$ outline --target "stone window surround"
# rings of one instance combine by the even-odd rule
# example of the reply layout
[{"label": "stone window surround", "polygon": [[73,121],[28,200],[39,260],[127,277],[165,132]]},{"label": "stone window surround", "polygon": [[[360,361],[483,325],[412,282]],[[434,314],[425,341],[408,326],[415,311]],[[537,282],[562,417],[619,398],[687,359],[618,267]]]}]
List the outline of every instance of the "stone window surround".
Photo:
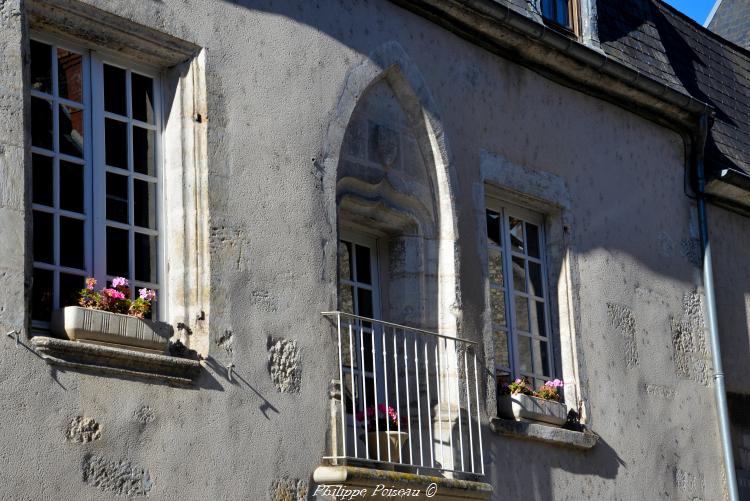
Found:
[{"label": "stone window surround", "polygon": [[[175,326],[185,345],[203,355],[208,353],[209,286],[208,207],[207,121],[205,73],[205,51],[193,44],[82,3],[59,0],[28,0],[25,4],[24,50],[28,52],[29,32],[46,34],[62,40],[68,39],[80,46],[162,69],[162,94],[164,102],[162,139],[163,199],[163,234],[168,235],[162,247],[165,256],[164,286],[166,301],[164,320]],[[27,119],[26,128],[26,211],[30,216],[30,131]],[[31,249],[30,217],[27,215],[26,248]],[[30,277],[31,269],[30,252],[27,252],[26,273]],[[29,90],[26,86],[24,97],[26,104],[30,102]],[[27,304],[30,304],[30,284],[26,285]],[[28,311],[25,320],[30,323]]]},{"label": "stone window surround", "polygon": [[[570,195],[563,179],[551,173],[533,169],[516,164],[499,154],[482,151],[480,155],[480,180],[474,186],[474,199],[478,244],[484,280],[485,313],[483,319],[483,335],[487,365],[494,366],[494,344],[489,303],[489,286],[485,210],[487,197],[496,198],[540,213],[545,216],[546,255],[547,259],[548,283],[558,285],[550,290],[549,305],[553,338],[557,341],[553,346],[555,363],[567,384],[564,390],[565,401],[571,406],[580,408],[582,422],[587,423],[587,394],[577,335],[579,328],[578,308],[574,300],[578,282],[577,264],[570,250],[572,220]],[[497,407],[494,373],[487,376],[487,408],[492,415]],[[557,300],[551,295],[554,289],[557,294]]]}]

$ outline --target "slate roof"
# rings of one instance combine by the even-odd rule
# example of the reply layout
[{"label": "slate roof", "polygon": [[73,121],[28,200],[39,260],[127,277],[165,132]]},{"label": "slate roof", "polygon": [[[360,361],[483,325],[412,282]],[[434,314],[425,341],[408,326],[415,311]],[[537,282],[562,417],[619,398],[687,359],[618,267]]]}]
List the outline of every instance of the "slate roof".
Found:
[{"label": "slate roof", "polygon": [[710,132],[706,147],[706,164],[709,169],[732,168],[750,174],[750,52],[716,35],[659,0],[597,0],[598,35],[602,48],[607,55],[711,106],[716,110],[716,120]]},{"label": "slate roof", "polygon": [[747,49],[750,48],[750,1],[746,0],[718,0],[718,4],[715,9],[708,25],[708,29],[728,40]]}]

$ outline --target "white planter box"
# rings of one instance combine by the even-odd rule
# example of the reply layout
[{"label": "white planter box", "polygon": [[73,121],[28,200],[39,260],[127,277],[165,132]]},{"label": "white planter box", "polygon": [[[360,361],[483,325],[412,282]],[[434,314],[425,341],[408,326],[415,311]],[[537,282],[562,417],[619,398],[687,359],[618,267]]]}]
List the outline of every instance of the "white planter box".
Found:
[{"label": "white planter box", "polygon": [[54,311],[52,317],[52,329],[55,334],[76,341],[85,341],[121,345],[163,352],[167,348],[172,332],[171,326],[165,323],[142,319],[131,316],[74,306],[70,306]]},{"label": "white planter box", "polygon": [[498,402],[498,413],[503,417],[514,419],[520,421],[535,421],[547,423],[559,426],[563,425],[567,419],[567,409],[564,404],[550,400],[546,400],[522,394],[500,396]]}]

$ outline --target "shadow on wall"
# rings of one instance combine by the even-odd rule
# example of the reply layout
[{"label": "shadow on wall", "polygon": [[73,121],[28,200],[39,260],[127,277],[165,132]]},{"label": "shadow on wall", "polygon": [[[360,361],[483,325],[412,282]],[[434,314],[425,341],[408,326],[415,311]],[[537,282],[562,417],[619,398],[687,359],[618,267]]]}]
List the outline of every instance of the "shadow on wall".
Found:
[{"label": "shadow on wall", "polygon": [[[625,277],[625,288],[635,289],[639,284],[627,284],[628,275],[623,258],[624,254],[659,276],[677,283],[694,283],[699,271],[689,263],[689,257],[680,248],[682,235],[675,232],[685,231],[687,224],[666,218],[678,214],[686,220],[690,202],[686,197],[675,202],[675,197],[683,197],[681,177],[669,178],[673,173],[655,172],[634,180],[632,172],[617,174],[610,179],[597,178],[593,172],[575,172],[576,192],[582,191],[581,184],[591,182],[590,200],[600,200],[599,205],[576,201],[575,252],[585,260],[588,253],[601,250],[607,253],[606,263],[598,262],[582,264],[609,268],[614,281]],[[496,486],[508,486],[507,492],[526,492],[526,499],[547,500],[565,478],[553,480],[552,470],[558,470],[577,475],[613,479],[628,467],[608,441],[602,437],[592,451],[582,452],[535,443],[501,439],[487,433],[486,446],[488,481]],[[250,10],[262,11],[290,19],[331,37],[361,54],[368,54],[386,40],[396,40],[410,52],[412,33],[383,30],[374,34],[370,31],[374,23],[396,12],[410,18],[414,15],[386,2],[369,4],[326,1],[298,3],[240,0],[232,0],[227,3]],[[699,78],[696,69],[702,63],[698,55],[659,11],[649,3],[637,2],[641,13],[636,9],[634,16],[623,21],[618,32],[611,33],[602,42],[616,40],[637,29],[645,16],[662,32],[667,43],[667,56],[683,86],[698,99],[715,104],[697,83]],[[745,311],[744,291],[750,290],[746,283],[718,291],[722,311]],[[587,161],[624,163],[632,145],[623,145],[620,152],[616,146],[600,158],[583,155]],[[342,22],[341,16],[330,16],[331,9],[370,11],[374,16],[354,16],[351,23]],[[237,379],[257,394],[263,400],[261,411],[268,417],[267,411],[279,412],[243,379]],[[660,252],[649,252],[659,246],[658,237],[667,230],[677,240],[661,246]],[[465,245],[464,260],[477,255],[472,242]],[[609,437],[615,447],[626,446],[627,437]],[[436,100],[439,107],[446,90],[437,86]],[[727,111],[718,106],[721,119],[733,123]],[[606,307],[594,314],[599,318],[606,318]],[[606,422],[594,430],[606,434]],[[465,218],[470,209],[465,207],[460,210]],[[226,370],[220,366],[214,369],[218,375]],[[461,285],[475,287],[466,278]],[[311,117],[311,122],[317,124],[322,117]],[[330,82],[343,89],[345,82]],[[651,191],[641,189],[650,184],[655,188]],[[590,357],[597,357],[591,343]],[[580,482],[580,488],[585,490],[587,482]],[[428,88],[433,81],[425,78]],[[573,492],[576,487],[568,487],[567,492]],[[244,22],[239,15],[235,22]],[[557,297],[556,289],[549,296]],[[600,388],[595,394],[604,395]],[[618,203],[604,203],[614,199]],[[505,471],[514,473],[504,477]],[[521,464],[518,458],[526,458]],[[293,60],[285,64],[296,64]]]}]

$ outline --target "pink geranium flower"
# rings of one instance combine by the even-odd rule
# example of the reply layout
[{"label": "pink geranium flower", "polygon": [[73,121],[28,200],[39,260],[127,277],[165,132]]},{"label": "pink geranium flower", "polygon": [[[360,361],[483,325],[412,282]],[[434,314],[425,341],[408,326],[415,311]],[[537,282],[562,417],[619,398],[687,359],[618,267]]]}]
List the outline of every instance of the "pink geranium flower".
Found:
[{"label": "pink geranium flower", "polygon": [[106,288],[102,289],[102,291],[105,295],[113,299],[118,299],[120,300],[125,299],[125,295],[121,292],[117,290],[110,288]]},{"label": "pink geranium flower", "polygon": [[156,292],[155,291],[151,289],[142,288],[140,289],[139,290],[139,294],[140,298],[147,301],[151,301],[155,300],[156,296]]},{"label": "pink geranium flower", "polygon": [[128,281],[126,278],[122,277],[115,277],[112,282],[112,286],[113,288],[124,287],[128,287]]}]

